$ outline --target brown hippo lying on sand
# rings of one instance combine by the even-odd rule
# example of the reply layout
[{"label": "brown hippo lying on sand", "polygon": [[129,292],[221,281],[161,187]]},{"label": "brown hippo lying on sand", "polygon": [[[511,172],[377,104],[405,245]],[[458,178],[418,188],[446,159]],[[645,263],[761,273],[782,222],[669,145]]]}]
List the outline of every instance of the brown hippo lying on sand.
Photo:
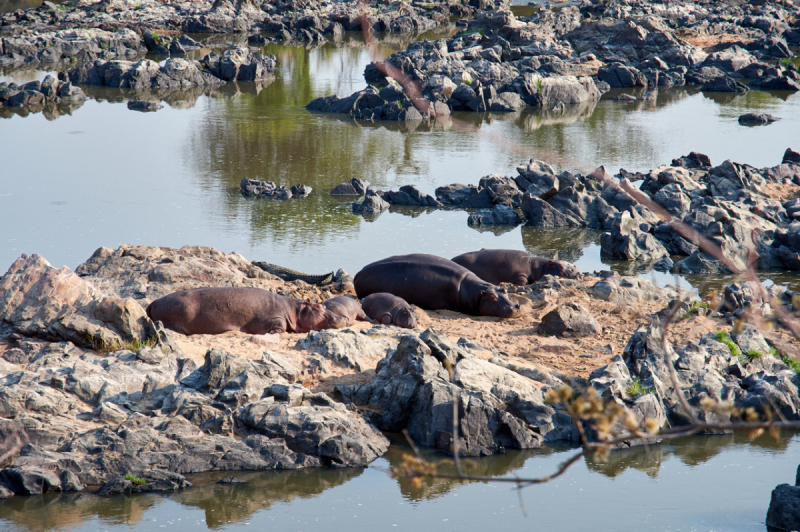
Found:
[{"label": "brown hippo lying on sand", "polygon": [[229,331],[239,331],[251,334],[279,333],[287,331],[301,333],[309,331],[343,327],[347,325],[347,319],[330,311],[320,304],[287,297],[261,289],[240,287],[236,288],[203,288],[172,293],[153,302],[146,309],[147,315],[154,321],[162,321],[167,328],[186,335],[199,334],[218,334]]},{"label": "brown hippo lying on sand", "polygon": [[451,259],[456,263],[468,269],[485,281],[494,284],[506,282],[518,285],[524,285],[534,283],[545,275],[552,275],[572,279],[578,278],[580,273],[574,265],[566,262],[535,256],[524,251],[497,249],[484,249],[463,254]]},{"label": "brown hippo lying on sand", "polygon": [[354,283],[357,294],[362,299],[374,293],[388,292],[422,308],[435,310],[439,309],[452,310],[472,315],[495,316],[506,318],[518,316],[520,306],[510,300],[505,290],[482,280],[465,268],[447,259],[427,254],[411,254],[391,257],[367,265],[355,276]]},{"label": "brown hippo lying on sand", "polygon": [[364,298],[361,303],[362,307],[369,318],[379,323],[386,325],[395,325],[399,327],[412,329],[416,327],[417,316],[411,307],[404,299],[385,292],[374,293]]},{"label": "brown hippo lying on sand", "polygon": [[362,308],[362,304],[357,300],[351,297],[345,296],[336,296],[322,303],[327,309],[336,314],[343,316],[348,320],[348,324],[352,324],[357,320],[367,320],[367,316]]}]

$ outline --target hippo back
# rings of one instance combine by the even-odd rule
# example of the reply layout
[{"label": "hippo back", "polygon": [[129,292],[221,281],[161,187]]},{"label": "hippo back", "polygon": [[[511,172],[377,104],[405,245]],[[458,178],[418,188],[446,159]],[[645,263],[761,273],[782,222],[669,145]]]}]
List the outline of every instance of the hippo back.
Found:
[{"label": "hippo back", "polygon": [[469,252],[453,258],[453,262],[463,266],[471,271],[481,279],[492,284],[497,285],[504,282],[518,284],[526,284],[531,274],[531,263],[532,255],[524,251],[500,249],[484,249],[479,251]]},{"label": "hippo back", "polygon": [[362,299],[373,293],[388,292],[422,308],[454,310],[477,315],[477,301],[473,303],[463,301],[460,291],[464,283],[476,285],[477,290],[491,288],[490,284],[480,280],[469,270],[447,259],[428,254],[412,254],[390,257],[367,265],[355,276],[354,284],[358,297]]}]

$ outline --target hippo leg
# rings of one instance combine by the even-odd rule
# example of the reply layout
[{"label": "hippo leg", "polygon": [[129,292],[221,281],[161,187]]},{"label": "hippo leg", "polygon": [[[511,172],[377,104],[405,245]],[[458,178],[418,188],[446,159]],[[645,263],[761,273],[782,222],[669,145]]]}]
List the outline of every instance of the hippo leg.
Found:
[{"label": "hippo leg", "polygon": [[369,321],[364,311],[360,309],[356,317],[356,320],[363,321]]},{"label": "hippo leg", "polygon": [[390,313],[384,313],[380,318],[380,320],[379,320],[381,324],[388,325],[392,324],[392,318]]},{"label": "hippo leg", "polygon": [[524,285],[528,284],[529,279],[527,275],[519,274],[512,280],[512,284],[520,286],[524,286]]},{"label": "hippo leg", "polygon": [[267,321],[257,320],[252,321],[241,328],[240,331],[250,334],[276,334],[286,332],[287,328],[287,322],[282,318],[278,317]]}]

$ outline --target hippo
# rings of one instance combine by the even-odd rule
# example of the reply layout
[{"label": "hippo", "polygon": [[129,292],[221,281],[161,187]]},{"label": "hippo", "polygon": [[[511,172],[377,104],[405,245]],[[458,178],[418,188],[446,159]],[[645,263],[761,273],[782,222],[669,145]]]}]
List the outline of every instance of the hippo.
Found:
[{"label": "hippo", "polygon": [[251,334],[279,333],[287,331],[301,333],[316,330],[346,327],[347,319],[330,311],[320,304],[287,297],[262,289],[241,287],[204,288],[175,292],[154,301],[147,307],[146,314],[154,321],[162,321],[165,327],[185,335],[202,334],[218,334],[229,331],[239,331]]},{"label": "hippo", "polygon": [[498,285],[503,282],[519,285],[534,283],[547,274],[572,279],[578,278],[580,273],[574,265],[566,262],[535,256],[523,251],[499,249],[481,249],[483,250],[466,253],[453,258],[454,262],[468,269],[487,282]]},{"label": "hippo", "polygon": [[369,318],[385,325],[395,325],[399,327],[412,329],[416,327],[417,316],[410,306],[404,299],[385,292],[378,292],[370,295],[364,298],[361,303],[362,307]]},{"label": "hippo", "polygon": [[367,316],[362,308],[362,304],[357,300],[351,297],[345,296],[337,296],[322,303],[322,305],[332,312],[342,316],[348,320],[348,324],[352,324],[357,320],[367,320]]},{"label": "hippo", "polygon": [[357,295],[362,299],[374,293],[388,292],[422,308],[435,310],[439,309],[452,310],[471,315],[494,316],[505,318],[516,317],[519,313],[520,306],[511,301],[504,289],[482,280],[465,268],[445,258],[426,254],[410,254],[390,257],[367,265],[355,276],[354,283]]}]

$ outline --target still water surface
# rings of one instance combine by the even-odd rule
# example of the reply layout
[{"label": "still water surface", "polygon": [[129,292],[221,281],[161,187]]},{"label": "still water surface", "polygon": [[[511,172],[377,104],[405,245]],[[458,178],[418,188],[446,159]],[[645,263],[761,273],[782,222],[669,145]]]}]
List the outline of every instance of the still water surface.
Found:
[{"label": "still water surface", "polygon": [[[220,473],[196,476],[194,487],[173,494],[102,498],[87,494],[17,498],[0,502],[0,529],[27,532],[50,530],[134,532],[173,530],[264,530],[297,531],[407,530],[466,531],[473,530],[620,531],[698,531],[763,532],[772,488],[781,483],[792,483],[800,456],[800,436],[787,436],[778,444],[766,436],[751,443],[735,436],[700,436],[662,445],[615,452],[605,464],[590,460],[577,462],[566,474],[547,484],[529,487],[519,494],[506,484],[478,483],[430,480],[417,489],[406,480],[392,480],[383,470],[399,464],[404,448],[396,445],[370,469],[310,470],[295,472],[236,473],[247,485],[221,485],[213,483],[224,475]],[[524,478],[546,475],[576,451],[549,449],[513,453],[474,461],[473,474]]]}]

